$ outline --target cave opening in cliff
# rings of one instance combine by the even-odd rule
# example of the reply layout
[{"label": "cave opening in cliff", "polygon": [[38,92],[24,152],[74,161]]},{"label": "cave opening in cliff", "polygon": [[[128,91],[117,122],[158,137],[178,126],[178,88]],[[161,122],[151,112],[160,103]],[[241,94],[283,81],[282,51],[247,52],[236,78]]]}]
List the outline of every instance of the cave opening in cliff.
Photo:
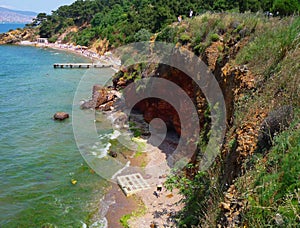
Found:
[{"label": "cave opening in cliff", "polygon": [[[160,137],[161,143],[158,145],[150,140],[147,141],[155,146],[156,146],[168,155],[173,152],[176,148],[179,142],[181,135],[181,124],[179,116],[177,112],[173,106],[167,102],[161,99],[157,98],[146,98],[137,103],[132,110],[130,114],[129,120],[132,126],[131,129],[133,134],[144,137],[146,139],[150,139],[153,133],[152,137]],[[138,132],[135,131],[138,129]]]}]

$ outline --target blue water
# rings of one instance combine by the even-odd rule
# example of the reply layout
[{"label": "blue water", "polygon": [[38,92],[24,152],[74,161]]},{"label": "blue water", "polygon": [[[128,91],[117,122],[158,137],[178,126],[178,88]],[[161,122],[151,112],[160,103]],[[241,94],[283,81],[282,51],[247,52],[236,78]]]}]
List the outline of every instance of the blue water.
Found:
[{"label": "blue water", "polygon": [[[0,227],[40,227],[51,224],[60,227],[80,227],[84,223],[92,223],[91,218],[95,219],[95,212],[100,205],[100,199],[107,184],[86,165],[77,148],[74,138],[71,119],[61,122],[52,121],[53,114],[58,111],[65,111],[72,114],[72,107],[73,97],[79,81],[86,71],[82,69],[53,69],[53,62],[82,62],[87,60],[77,56],[48,49],[42,49],[31,47],[9,46],[0,46],[0,164]],[[99,82],[105,81],[105,77],[112,73],[108,70],[102,69],[99,73]],[[74,186],[71,182],[72,178],[78,181]]]},{"label": "blue water", "polygon": [[25,24],[15,24],[3,23],[5,24],[0,24],[0,33],[4,33],[7,32],[12,29],[14,30],[18,28],[24,28]]}]

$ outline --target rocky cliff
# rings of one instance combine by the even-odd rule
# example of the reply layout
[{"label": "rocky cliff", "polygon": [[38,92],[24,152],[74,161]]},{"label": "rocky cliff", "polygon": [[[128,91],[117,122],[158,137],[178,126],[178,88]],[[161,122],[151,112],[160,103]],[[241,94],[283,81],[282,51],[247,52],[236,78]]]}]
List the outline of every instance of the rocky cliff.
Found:
[{"label": "rocky cliff", "polygon": [[[222,227],[242,226],[242,224],[248,224],[242,213],[246,214],[250,209],[246,206],[249,202],[247,198],[239,198],[242,194],[234,183],[249,172],[250,167],[249,160],[262,153],[266,156],[272,147],[276,135],[289,128],[295,117],[294,113],[299,111],[299,78],[296,76],[300,74],[299,59],[299,18],[292,18],[280,20],[271,18],[256,17],[251,15],[207,15],[170,26],[167,33],[163,31],[157,35],[157,40],[177,40],[177,47],[195,52],[207,65],[216,78],[224,96],[227,114],[226,122],[227,126],[226,134],[221,151],[211,171],[209,183],[214,183],[211,187],[217,185],[219,190],[215,194],[199,199],[206,206],[208,211],[213,210],[212,215],[202,214],[201,208],[197,208],[199,214],[204,217],[199,219],[204,223],[205,216],[214,217],[214,223]],[[147,71],[136,66],[124,68],[114,77],[114,85],[115,89],[121,90],[131,83],[142,78],[155,77],[166,79],[181,87],[193,102],[197,108],[199,123],[203,131],[200,140],[204,145],[209,137],[210,121],[208,102],[203,93],[187,75],[174,67],[159,64],[145,67],[148,69],[148,74],[142,73]],[[165,100],[151,98],[142,100],[134,107],[143,114],[145,120],[149,122],[154,118],[160,118],[171,128],[175,129],[178,134],[182,134],[180,119],[177,111]],[[186,213],[193,203],[187,199]],[[185,113],[190,112],[183,107],[180,112]],[[289,32],[289,37],[280,36]],[[197,163],[197,154],[192,162]],[[217,184],[211,179],[218,179]],[[225,198],[215,195],[222,194]],[[293,66],[290,70],[287,65]],[[201,146],[198,151],[201,155]],[[194,192],[191,198],[196,197]],[[187,223],[186,217],[182,219]],[[276,26],[276,31],[271,30]]]},{"label": "rocky cliff", "polygon": [[22,41],[36,41],[37,37],[38,37],[36,33],[36,29],[28,28],[24,28],[26,29],[19,29],[7,32],[7,33],[0,34],[0,45],[7,44],[14,44],[18,43]]}]

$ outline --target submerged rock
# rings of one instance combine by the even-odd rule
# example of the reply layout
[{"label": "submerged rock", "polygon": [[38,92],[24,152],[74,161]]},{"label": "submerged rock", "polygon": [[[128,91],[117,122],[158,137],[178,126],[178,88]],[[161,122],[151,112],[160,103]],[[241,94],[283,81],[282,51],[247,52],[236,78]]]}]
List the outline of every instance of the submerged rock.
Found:
[{"label": "submerged rock", "polygon": [[61,121],[67,118],[69,118],[69,114],[65,112],[58,112],[56,113],[55,113],[53,117],[55,121],[56,120],[60,120]]}]

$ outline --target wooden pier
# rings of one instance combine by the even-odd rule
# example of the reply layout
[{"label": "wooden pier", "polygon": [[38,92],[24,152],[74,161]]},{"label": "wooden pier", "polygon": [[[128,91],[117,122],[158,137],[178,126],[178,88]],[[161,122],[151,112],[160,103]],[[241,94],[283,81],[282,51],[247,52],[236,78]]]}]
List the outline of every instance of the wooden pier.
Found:
[{"label": "wooden pier", "polygon": [[54,68],[110,68],[114,66],[112,65],[98,64],[90,63],[56,63],[52,66],[54,66]]}]

